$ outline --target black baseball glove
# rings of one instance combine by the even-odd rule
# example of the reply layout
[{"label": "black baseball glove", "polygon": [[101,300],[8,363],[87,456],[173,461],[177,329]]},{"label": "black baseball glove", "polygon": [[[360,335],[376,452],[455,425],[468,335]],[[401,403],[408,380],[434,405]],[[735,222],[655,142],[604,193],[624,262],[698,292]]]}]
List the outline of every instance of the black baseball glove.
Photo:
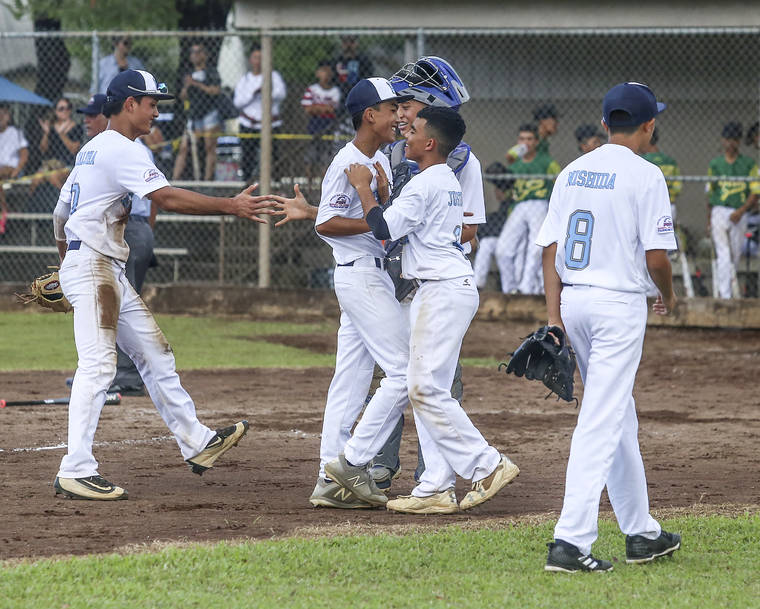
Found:
[{"label": "black baseball glove", "polygon": [[500,363],[499,370],[505,365],[507,374],[512,373],[519,377],[525,376],[528,380],[540,380],[551,392],[556,394],[565,401],[578,401],[573,396],[574,373],[576,366],[576,361],[574,352],[567,342],[565,334],[562,329],[556,326],[543,326],[524,339],[523,343],[512,353],[509,363]]}]

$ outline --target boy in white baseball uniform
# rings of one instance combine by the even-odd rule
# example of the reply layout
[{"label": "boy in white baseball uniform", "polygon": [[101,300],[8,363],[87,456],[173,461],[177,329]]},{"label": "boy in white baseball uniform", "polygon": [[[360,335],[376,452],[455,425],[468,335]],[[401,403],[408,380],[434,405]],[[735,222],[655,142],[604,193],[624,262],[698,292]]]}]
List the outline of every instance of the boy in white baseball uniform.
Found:
[{"label": "boy in white baseball uniform", "polygon": [[127,491],[101,477],[91,449],[105,395],[116,373],[116,343],[135,363],[157,409],[175,437],[182,455],[195,473],[201,474],[245,435],[249,424],[245,420],[215,432],[198,421],[193,401],[179,382],[172,350],[144,303],[127,280],[124,268],[130,251],[123,237],[133,195],[150,198],[161,209],[188,214],[230,214],[262,222],[256,215],[269,205],[250,195],[253,185],[232,199],[211,197],[172,187],[152,162],[145,147],[135,139],[149,132],[153,121],[158,115],[157,102],[174,97],[146,71],[126,70],[114,78],[109,85],[103,112],[110,120],[110,128],[88,141],[77,155],[75,166],[63,187],[54,214],[54,230],[61,261],[60,278],[63,291],[74,308],[74,334],[79,360],[72,386],[69,409],[68,448],[55,481],[56,493],[75,499],[106,500],[127,499]]},{"label": "boy in white baseball uniform", "polygon": [[[464,121],[453,109],[430,106],[418,113],[407,136],[406,156],[419,164],[420,172],[412,177],[394,203],[384,211],[379,207],[370,187],[373,177],[365,165],[354,164],[347,173],[360,198],[367,222],[378,239],[409,238],[402,255],[403,276],[419,285],[410,310],[409,363],[407,373],[410,402],[429,433],[435,448],[444,458],[428,460],[425,442],[421,447],[427,466],[411,495],[399,497],[386,504],[390,510],[413,513],[450,513],[473,507],[491,498],[519,473],[519,469],[505,456],[489,445],[451,394],[451,386],[463,337],[478,308],[478,295],[471,266],[464,254],[461,238],[463,222],[462,187],[445,160],[465,133]],[[473,481],[472,489],[458,506],[454,490],[456,474]],[[363,419],[356,428],[362,429]],[[327,471],[334,472],[331,463]]]},{"label": "boy in white baseball uniform", "polygon": [[[334,276],[335,291],[341,310],[335,371],[327,396],[321,441],[319,479],[309,502],[316,506],[347,508],[362,508],[385,504],[387,499],[370,478],[365,466],[380,448],[408,402],[406,375],[408,356],[408,336],[392,282],[385,270],[383,245],[372,234],[365,220],[359,197],[344,171],[353,164],[362,164],[370,175],[371,195],[385,202],[390,194],[390,167],[386,156],[379,150],[381,145],[394,141],[398,103],[408,98],[397,95],[384,77],[360,80],[348,93],[345,104],[353,120],[357,136],[335,155],[324,177],[321,199],[316,218],[316,230],[319,236],[332,247],[336,265]],[[355,450],[347,449],[344,461],[358,477],[355,483],[339,485],[324,467],[339,456],[349,438],[351,428],[360,413],[370,386],[375,362],[385,371],[386,377],[365,410],[362,431],[357,436]]]},{"label": "boy in white baseball uniform", "polygon": [[649,512],[646,479],[637,437],[638,425],[632,390],[641,355],[647,316],[646,293],[648,272],[659,291],[653,312],[666,315],[676,303],[667,251],[676,249],[667,185],[660,169],[637,155],[641,148],[651,137],[656,117],[665,107],[648,87],[637,83],[623,83],[610,89],[603,101],[603,125],[609,133],[609,143],[580,157],[558,175],[547,214],[536,241],[543,249],[543,270],[549,325],[563,326],[575,350],[585,392],[570,449],[563,507],[549,549],[545,570],[563,572],[612,570],[612,563],[591,556],[591,547],[596,538],[599,501],[605,485],[621,531],[626,534],[627,563],[646,562],[678,550],[681,535],[664,532]]}]

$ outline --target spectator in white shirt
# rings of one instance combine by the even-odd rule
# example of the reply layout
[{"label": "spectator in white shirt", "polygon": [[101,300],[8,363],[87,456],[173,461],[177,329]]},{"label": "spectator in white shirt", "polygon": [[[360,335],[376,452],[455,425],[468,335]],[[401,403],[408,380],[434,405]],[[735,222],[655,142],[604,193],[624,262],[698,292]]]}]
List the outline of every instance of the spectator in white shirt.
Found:
[{"label": "spectator in white shirt", "polygon": [[[241,140],[243,173],[245,181],[251,181],[258,166],[259,147],[262,115],[262,93],[263,79],[261,63],[261,50],[259,44],[254,44],[251,48],[249,55],[250,70],[240,80],[237,84],[234,91],[233,103],[240,113],[239,117]],[[277,133],[282,125],[282,121],[279,116],[280,104],[286,97],[286,86],[279,72],[272,70],[272,133]],[[278,163],[278,142],[274,139],[272,149],[272,161],[273,169]]]}]

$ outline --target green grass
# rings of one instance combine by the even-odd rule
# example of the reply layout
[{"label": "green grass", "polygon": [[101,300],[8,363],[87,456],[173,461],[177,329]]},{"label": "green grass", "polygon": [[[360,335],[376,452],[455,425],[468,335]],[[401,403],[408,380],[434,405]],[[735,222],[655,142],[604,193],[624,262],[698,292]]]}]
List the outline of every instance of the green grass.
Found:
[{"label": "green grass", "polygon": [[[251,321],[234,318],[159,315],[155,318],[174,350],[178,369],[221,368],[334,366],[334,354],[323,354],[255,339],[270,334],[332,333],[336,330],[332,324],[303,324]],[[73,315],[35,313],[0,313],[0,371],[66,369],[76,369],[76,351],[73,338]]]},{"label": "green grass", "polygon": [[96,556],[7,566],[0,572],[0,604],[7,609],[39,607],[96,608],[167,608],[328,607],[438,607],[475,608],[498,607],[582,609],[606,608],[719,607],[757,607],[760,602],[760,581],[758,577],[760,516],[747,514],[734,518],[722,516],[682,517],[664,521],[665,528],[683,532],[685,545],[674,557],[646,565],[625,565],[623,538],[612,521],[602,521],[594,555],[616,560],[613,574],[552,574],[542,571],[546,553],[545,542],[551,538],[552,524],[511,526],[501,529],[464,530],[453,526],[436,533],[282,540],[166,549],[156,553]]}]

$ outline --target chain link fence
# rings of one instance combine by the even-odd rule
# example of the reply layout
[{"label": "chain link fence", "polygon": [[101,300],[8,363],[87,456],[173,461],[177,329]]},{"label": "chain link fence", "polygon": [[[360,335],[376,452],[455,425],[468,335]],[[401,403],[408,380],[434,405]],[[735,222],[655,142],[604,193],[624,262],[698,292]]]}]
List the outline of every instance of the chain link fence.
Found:
[{"label": "chain link fence", "polygon": [[[672,257],[681,295],[758,296],[757,214],[750,210],[738,224],[713,224],[714,240],[708,230],[708,189],[714,189],[713,207],[738,208],[755,189],[760,91],[753,64],[741,59],[759,55],[760,29],[538,30],[409,30],[315,31],[225,32],[149,32],[0,34],[0,112],[0,123],[7,113],[11,124],[0,133],[0,175],[6,215],[0,236],[0,281],[23,281],[56,261],[50,216],[77,145],[86,139],[80,113],[55,110],[59,105],[80,108],[124,66],[149,70],[181,99],[160,104],[161,117],[147,142],[158,165],[174,184],[226,197],[257,180],[274,192],[289,194],[297,182],[311,203],[318,203],[321,176],[334,153],[351,138],[352,129],[341,102],[356,78],[392,75],[401,65],[425,54],[444,57],[458,70],[472,98],[461,110],[468,127],[466,138],[484,167],[487,211],[520,209],[512,200],[531,195],[531,186],[544,179],[550,191],[549,162],[527,163],[515,148],[521,129],[535,124],[542,151],[562,168],[589,147],[605,142],[599,126],[602,96],[611,85],[628,80],[648,83],[669,108],[658,120],[658,140],[650,158],[662,165],[670,184],[682,254]],[[155,229],[158,265],[148,273],[147,282],[215,282],[280,287],[329,288],[333,262],[330,249],[316,235],[310,223],[294,223],[268,230],[241,220],[159,214]],[[501,232],[496,222],[481,231],[480,285],[490,289],[518,290],[529,249],[529,220],[520,229],[518,249],[506,253],[495,246]],[[14,101],[17,92],[5,82],[38,94],[50,104]],[[262,65],[271,65],[271,107],[262,96]],[[516,286],[502,280],[507,272],[497,254],[510,255]],[[737,152],[747,158],[738,163],[710,162]],[[510,192],[504,171],[509,166],[518,176]],[[70,147],[51,134],[63,130]]]}]

